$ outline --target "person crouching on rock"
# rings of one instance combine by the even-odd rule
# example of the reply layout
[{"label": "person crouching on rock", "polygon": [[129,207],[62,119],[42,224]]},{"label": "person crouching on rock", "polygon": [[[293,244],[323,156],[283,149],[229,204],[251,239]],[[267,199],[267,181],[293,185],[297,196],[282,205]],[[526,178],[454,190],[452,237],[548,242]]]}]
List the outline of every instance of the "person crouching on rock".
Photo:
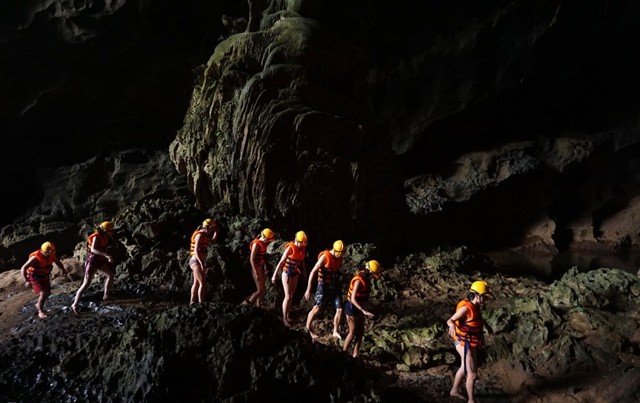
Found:
[{"label": "person crouching on rock", "polygon": [[246,303],[255,305],[259,307],[266,292],[265,278],[266,278],[267,267],[266,254],[268,245],[274,241],[274,234],[272,230],[268,228],[264,228],[259,237],[253,240],[250,244],[250,262],[254,281],[256,286],[256,290],[250,297],[246,299]]},{"label": "person crouching on rock", "polygon": [[353,343],[353,350],[352,357],[357,357],[364,333],[364,324],[365,316],[373,317],[375,315],[362,306],[368,302],[371,288],[372,279],[379,279],[383,269],[379,262],[375,260],[371,260],[365,263],[365,267],[356,274],[351,280],[344,310],[347,318],[349,328],[349,332],[345,340],[343,351],[347,351],[352,341]]},{"label": "person crouching on rock", "polygon": [[318,255],[318,260],[309,275],[308,284],[307,289],[304,296],[306,300],[310,300],[313,281],[316,274],[318,278],[317,288],[314,299],[314,305],[307,317],[306,327],[313,341],[320,336],[313,332],[312,325],[315,316],[326,302],[333,300],[336,310],[333,323],[333,337],[342,339],[338,331],[342,314],[342,299],[339,278],[345,250],[345,246],[342,240],[335,241],[331,250],[325,250]]},{"label": "person crouching on rock", "polygon": [[78,303],[83,293],[90,285],[97,271],[103,272],[106,276],[104,287],[103,300],[108,300],[111,296],[111,291],[114,279],[114,273],[110,263],[113,263],[113,257],[107,253],[107,248],[112,240],[112,236],[114,229],[114,224],[109,221],[104,221],[97,227],[95,232],[88,237],[88,255],[84,265],[85,272],[83,282],[77,291],[73,303],[71,307],[74,313],[78,314]]},{"label": "person crouching on rock", "polygon": [[207,268],[204,262],[206,259],[208,247],[216,241],[218,235],[215,222],[211,218],[207,218],[203,222],[193,233],[191,237],[190,248],[190,256],[189,264],[193,273],[193,284],[191,288],[190,304],[194,304],[196,300],[200,303],[204,302],[206,290],[206,276]]},{"label": "person crouching on rock", "polygon": [[291,327],[291,323],[290,312],[292,299],[298,284],[299,275],[306,276],[306,269],[304,260],[306,256],[306,247],[308,242],[306,234],[302,231],[298,231],[293,242],[286,243],[283,254],[279,262],[274,271],[271,282],[275,285],[278,271],[282,266],[283,270],[282,277],[282,282],[284,290],[284,298],[282,304],[283,323],[287,327]]},{"label": "person crouching on rock", "polygon": [[56,249],[53,243],[49,242],[44,242],[39,250],[35,251],[29,255],[29,260],[21,267],[21,273],[26,282],[25,285],[33,288],[34,293],[39,294],[39,298],[35,306],[38,312],[39,319],[45,319],[47,315],[44,309],[44,305],[51,292],[50,275],[54,263],[62,270],[65,276],[68,274],[64,266],[60,261],[56,254]]},{"label": "person crouching on rock", "polygon": [[450,336],[454,339],[455,347],[461,358],[461,365],[456,373],[450,395],[465,400],[464,396],[459,392],[459,388],[466,373],[466,389],[469,403],[475,402],[474,395],[474,387],[477,376],[477,350],[482,347],[484,341],[483,330],[486,325],[488,332],[493,333],[491,327],[482,319],[481,307],[485,300],[493,297],[486,282],[482,281],[475,281],[471,286],[466,298],[458,303],[455,313],[447,321]]}]

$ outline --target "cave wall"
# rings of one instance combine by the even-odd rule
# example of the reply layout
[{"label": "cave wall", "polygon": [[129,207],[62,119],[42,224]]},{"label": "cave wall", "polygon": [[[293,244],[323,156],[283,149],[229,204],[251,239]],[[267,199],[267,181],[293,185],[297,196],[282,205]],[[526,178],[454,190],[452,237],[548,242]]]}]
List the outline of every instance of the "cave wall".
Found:
[{"label": "cave wall", "polygon": [[[640,11],[635,3],[544,1],[451,2],[445,5],[434,2],[361,3],[357,10],[331,1],[250,2],[253,22],[246,31],[223,40],[202,70],[183,126],[170,149],[178,170],[189,178],[190,187],[203,207],[225,202],[243,213],[265,217],[290,233],[304,227],[326,243],[332,237],[362,237],[390,247],[423,247],[444,243],[465,244],[486,248],[525,245],[551,251],[569,248],[596,248],[614,250],[622,244],[637,245],[640,234],[634,203],[623,203],[638,193],[637,175],[628,171],[638,164],[629,151],[637,146],[638,78],[632,73],[637,67],[638,27],[632,23]],[[616,223],[622,215],[628,222],[624,227]]]},{"label": "cave wall", "polygon": [[[97,203],[88,208],[80,199],[100,198],[89,193],[72,200],[66,216],[56,216],[56,197],[43,174],[44,169],[79,166],[94,158],[119,158],[119,151],[134,147],[168,152],[201,211],[214,211],[223,205],[234,213],[262,218],[286,237],[303,228],[320,246],[338,239],[371,241],[400,252],[448,243],[480,247],[529,246],[551,251],[579,248],[619,251],[636,249],[640,235],[638,212],[638,88],[639,7],[634,1],[487,1],[422,2],[258,1],[159,1],[145,0],[78,2],[34,0],[2,2],[0,12],[0,120],[4,205],[0,221],[4,226],[32,213],[51,222],[77,222],[119,212]],[[122,192],[107,180],[103,192]]]}]

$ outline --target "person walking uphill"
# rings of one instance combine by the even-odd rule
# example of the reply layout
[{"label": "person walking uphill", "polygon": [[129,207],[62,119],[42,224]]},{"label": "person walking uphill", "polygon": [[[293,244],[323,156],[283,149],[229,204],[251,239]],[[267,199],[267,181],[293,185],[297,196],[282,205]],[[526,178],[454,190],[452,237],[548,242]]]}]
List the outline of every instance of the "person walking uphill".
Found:
[{"label": "person walking uphill", "polygon": [[312,325],[315,316],[327,301],[333,300],[336,310],[333,323],[333,337],[341,339],[339,332],[338,332],[342,314],[342,301],[339,279],[345,247],[342,240],[335,241],[331,250],[325,250],[318,255],[318,260],[309,275],[307,289],[305,295],[306,300],[310,299],[313,280],[317,272],[318,281],[317,288],[314,300],[314,305],[307,317],[306,327],[312,339],[316,340],[319,336],[313,332]]},{"label": "person walking uphill", "polygon": [[487,283],[483,281],[475,281],[471,286],[466,298],[457,304],[456,311],[448,320],[449,334],[454,340],[456,349],[461,358],[461,365],[456,373],[450,395],[465,400],[464,396],[459,392],[459,388],[466,373],[466,387],[468,403],[475,403],[474,387],[477,376],[477,350],[482,347],[484,341],[483,330],[486,325],[488,332],[493,333],[491,327],[483,321],[481,310],[481,306],[487,298],[493,298]]},{"label": "person walking uphill", "polygon": [[299,275],[306,276],[306,269],[304,260],[306,256],[306,247],[308,242],[306,234],[302,231],[298,231],[293,242],[286,243],[283,254],[279,262],[274,271],[272,278],[272,283],[275,284],[279,268],[283,268],[282,278],[282,282],[284,290],[284,298],[282,304],[283,322],[286,327],[291,327],[291,323],[290,312],[292,299],[296,289],[298,282]]},{"label": "person walking uphill", "polygon": [[256,290],[246,301],[246,302],[260,307],[263,298],[266,292],[265,280],[267,268],[266,253],[268,245],[274,240],[274,234],[272,230],[266,227],[261,233],[259,237],[253,240],[250,245],[250,262],[254,281],[256,286]]},{"label": "person walking uphill", "polygon": [[199,303],[204,302],[206,287],[206,273],[207,269],[204,263],[209,245],[213,244],[217,238],[216,224],[211,218],[207,218],[203,222],[193,233],[191,237],[190,248],[190,256],[189,265],[193,273],[193,284],[191,288],[190,300],[190,304],[194,304],[197,298]]},{"label": "person walking uphill", "polygon": [[109,221],[104,221],[97,227],[95,232],[88,237],[88,256],[84,264],[85,272],[83,283],[77,291],[73,303],[71,307],[74,313],[78,314],[78,303],[83,293],[90,285],[97,271],[102,271],[106,276],[104,288],[103,300],[108,300],[111,296],[111,291],[114,277],[114,273],[110,264],[113,263],[113,257],[107,253],[107,248],[112,240],[112,236],[114,229],[114,224]]},{"label": "person walking uphill", "polygon": [[44,242],[39,250],[35,251],[29,255],[29,259],[21,268],[21,273],[28,287],[29,284],[33,289],[34,293],[39,294],[39,298],[35,306],[38,312],[38,317],[42,319],[48,318],[44,308],[44,304],[51,293],[50,276],[54,263],[62,270],[65,276],[68,274],[64,266],[60,261],[56,254],[56,249],[53,243],[49,242]]},{"label": "person walking uphill", "polygon": [[344,310],[348,320],[349,332],[345,340],[343,351],[347,351],[352,341],[354,344],[352,356],[357,357],[364,333],[364,322],[365,316],[373,317],[374,314],[364,309],[363,305],[368,303],[372,279],[379,279],[383,269],[379,262],[375,260],[371,260],[365,263],[365,267],[356,274],[352,279],[350,283],[347,299]]}]

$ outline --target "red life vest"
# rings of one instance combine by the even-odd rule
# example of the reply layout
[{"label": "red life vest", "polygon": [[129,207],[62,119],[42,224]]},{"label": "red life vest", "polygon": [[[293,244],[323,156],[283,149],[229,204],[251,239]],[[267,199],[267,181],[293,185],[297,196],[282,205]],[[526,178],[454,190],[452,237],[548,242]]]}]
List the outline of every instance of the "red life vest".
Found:
[{"label": "red life vest", "polygon": [[323,255],[325,259],[324,265],[319,268],[318,273],[318,283],[323,282],[327,284],[332,284],[337,281],[340,269],[342,265],[343,259],[342,257],[335,257],[329,250],[325,250],[318,255],[318,259],[321,259]]},{"label": "red life vest", "polygon": [[302,264],[306,255],[306,248],[297,246],[293,241],[286,244],[285,249],[289,251],[284,266],[283,271],[286,273],[301,273],[300,267]]},{"label": "red life vest", "polygon": [[[108,236],[98,231],[96,231],[88,237],[88,249],[90,253],[93,244],[95,249],[102,252],[106,252],[107,247],[109,242]],[[95,245],[94,243],[95,238]]]},{"label": "red life vest", "polygon": [[55,254],[51,254],[47,257],[43,254],[41,250],[37,250],[29,255],[29,259],[35,257],[36,259],[35,263],[27,269],[27,274],[34,277],[39,278],[48,276],[51,272],[53,264],[56,259]]},{"label": "red life vest", "polygon": [[467,306],[467,312],[465,316],[455,321],[455,326],[456,330],[454,339],[460,341],[460,344],[464,346],[466,342],[473,347],[481,346],[483,342],[483,319],[479,307],[465,299],[459,302],[456,308],[456,312],[463,306]]},{"label": "red life vest", "polygon": [[347,297],[347,301],[351,301],[351,296],[352,296],[356,281],[360,281],[361,285],[358,287],[358,291],[355,296],[355,299],[360,303],[368,301],[370,293],[370,283],[369,272],[365,270],[361,270],[351,280],[349,288]]},{"label": "red life vest", "polygon": [[251,242],[249,247],[251,252],[256,244],[256,250],[255,259],[259,267],[264,267],[266,264],[266,258],[267,244],[258,238]]},{"label": "red life vest", "polygon": [[190,255],[193,256],[196,254],[194,253],[195,247],[195,237],[199,234],[201,234],[199,241],[198,255],[206,255],[208,246],[210,242],[210,239],[205,229],[199,229],[194,231],[191,237],[190,250]]}]

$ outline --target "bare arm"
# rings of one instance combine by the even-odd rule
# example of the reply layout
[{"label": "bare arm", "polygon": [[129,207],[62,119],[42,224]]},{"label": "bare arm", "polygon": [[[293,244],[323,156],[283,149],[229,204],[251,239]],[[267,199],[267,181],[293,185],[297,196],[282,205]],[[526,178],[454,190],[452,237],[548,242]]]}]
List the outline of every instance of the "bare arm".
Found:
[{"label": "bare arm", "polygon": [[21,273],[26,283],[28,281],[26,274],[26,270],[35,263],[36,259],[36,257],[31,257],[21,268]]},{"label": "bare arm", "polygon": [[56,255],[54,262],[62,271],[65,276],[69,275],[66,269],[58,257]]},{"label": "bare arm", "polygon": [[279,262],[278,263],[274,271],[272,278],[272,283],[274,283],[275,284],[277,276],[279,269],[283,266],[286,259],[289,254],[289,249],[291,248],[286,247]]},{"label": "bare arm", "polygon": [[250,259],[250,263],[252,267],[252,269],[256,272],[260,269],[256,260],[258,248],[257,244],[253,244],[251,248]]},{"label": "bare arm", "polygon": [[449,335],[453,338],[455,335],[455,322],[463,316],[467,314],[468,310],[467,306],[463,306],[455,312],[447,321],[448,329],[449,327]]},{"label": "bare arm", "polygon": [[313,280],[320,267],[323,265],[326,259],[324,254],[323,254],[314,266],[309,274],[308,283],[307,289],[305,293],[305,299],[308,300],[310,299],[311,292]]},{"label": "bare arm", "polygon": [[199,250],[202,233],[197,233],[194,239],[194,255],[200,266],[200,268],[203,272],[205,269],[205,267],[203,262],[200,256]]},{"label": "bare arm", "polygon": [[91,248],[91,253],[98,255],[100,255],[106,257],[109,262],[111,263],[113,260],[111,256],[105,252],[99,250],[95,248],[96,244],[96,238],[98,237],[94,237],[92,241]]},{"label": "bare arm", "polygon": [[372,317],[374,316],[374,314],[366,310],[358,303],[356,298],[357,292],[362,283],[361,282],[360,280],[356,280],[354,286],[354,288],[351,295],[351,299],[350,300],[353,305],[363,312],[363,314],[367,316]]}]

